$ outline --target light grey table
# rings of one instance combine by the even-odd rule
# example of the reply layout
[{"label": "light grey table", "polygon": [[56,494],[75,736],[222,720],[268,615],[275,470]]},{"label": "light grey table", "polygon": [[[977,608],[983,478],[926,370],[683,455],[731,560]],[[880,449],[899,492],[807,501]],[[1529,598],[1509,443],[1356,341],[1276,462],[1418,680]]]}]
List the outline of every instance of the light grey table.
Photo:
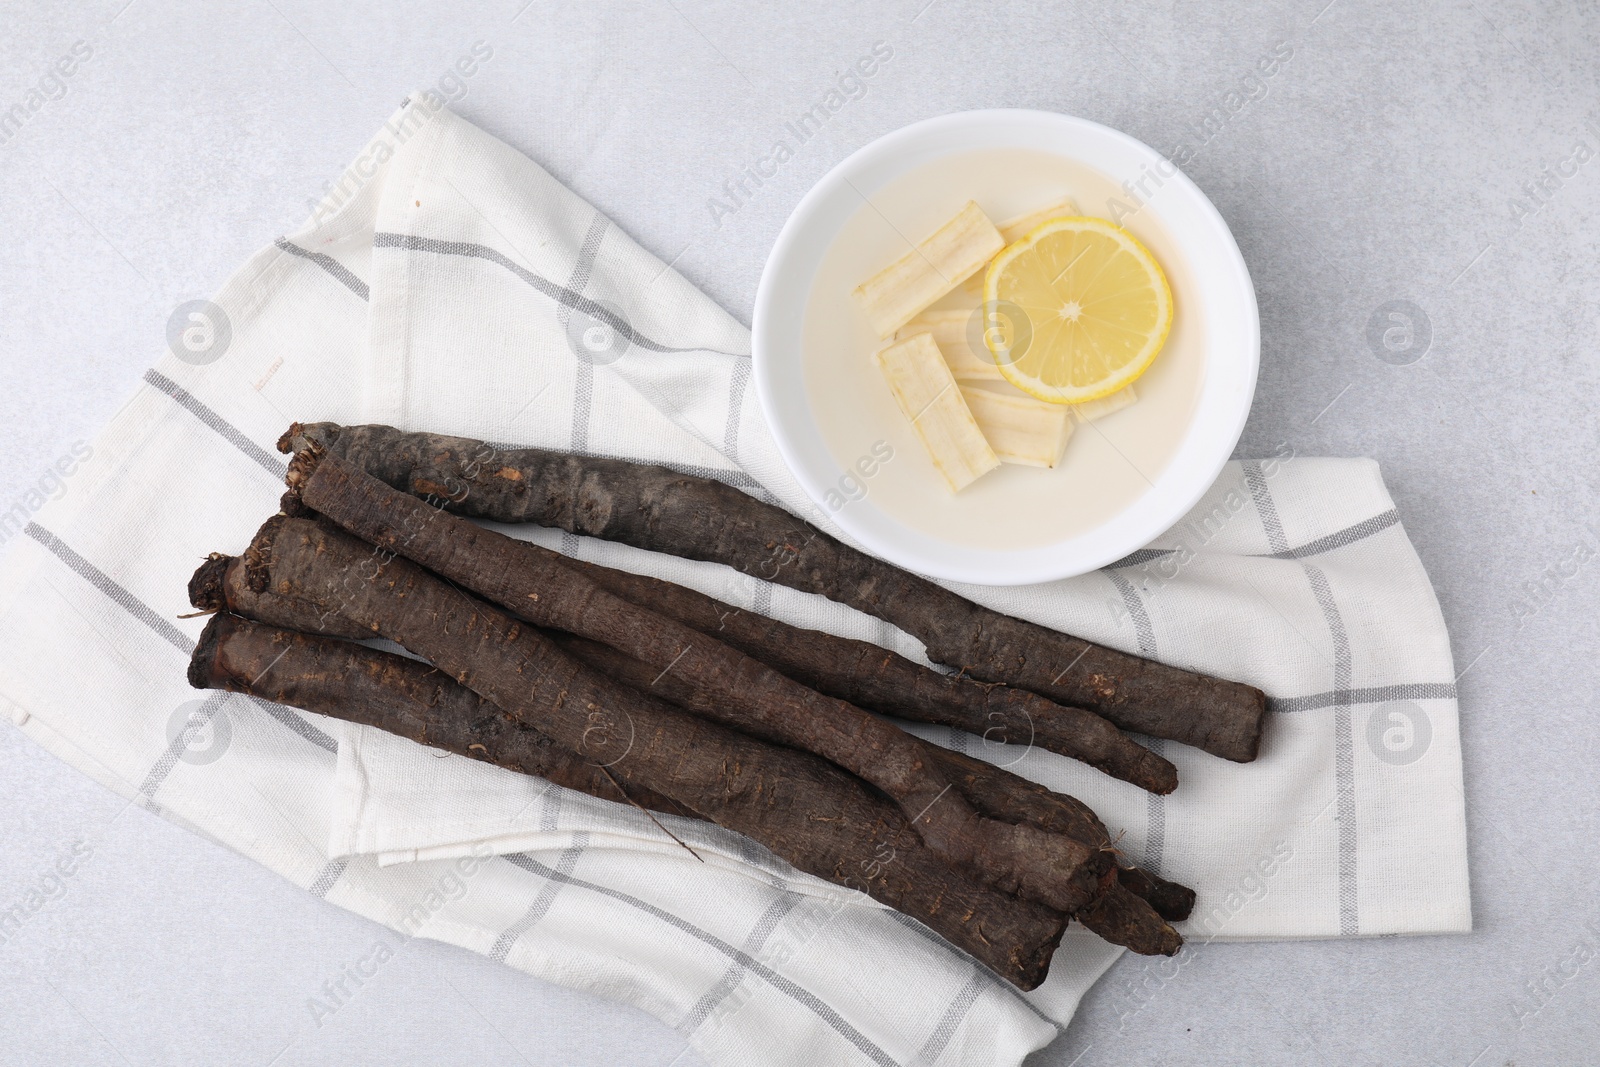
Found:
[{"label": "light grey table", "polygon": [[[0,64],[0,396],[0,511],[26,503],[50,464],[93,436],[158,354],[171,310],[210,292],[255,249],[291,228],[410,88],[439,86],[464,115],[531,155],[739,316],[747,318],[765,254],[793,203],[836,160],[878,135],[938,112],[994,106],[1049,108],[1117,126],[1163,151],[1191,147],[1187,169],[1231,224],[1257,283],[1263,326],[1262,382],[1239,452],[1375,456],[1443,601],[1460,677],[1476,930],[1471,936],[1204,947],[1174,979],[1156,980],[1138,958],[1120,961],[1038,1064],[1600,1064],[1600,912],[1594,695],[1600,684],[1600,524],[1594,485],[1600,333],[1600,10],[1555,2],[1292,0],[1258,3],[984,5],[957,0],[759,5],[698,0],[370,2],[105,0],[7,3]],[[47,884],[55,895],[0,946],[0,1058],[9,1063],[699,1063],[675,1032],[634,1010],[543,984],[464,951],[416,941],[322,1026],[306,1001],[375,942],[380,930],[103,791],[8,728],[0,729],[0,908]],[[797,155],[730,214],[707,205],[878,41],[894,55]],[[92,849],[57,894],[45,877],[73,839]],[[477,45],[492,52],[467,78],[450,72]]]}]

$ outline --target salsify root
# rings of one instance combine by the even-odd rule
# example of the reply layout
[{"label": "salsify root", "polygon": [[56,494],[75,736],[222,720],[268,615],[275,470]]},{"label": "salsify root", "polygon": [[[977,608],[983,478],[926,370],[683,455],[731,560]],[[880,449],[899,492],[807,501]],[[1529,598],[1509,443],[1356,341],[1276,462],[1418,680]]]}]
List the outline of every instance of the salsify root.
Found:
[{"label": "salsify root", "polygon": [[348,460],[399,490],[440,500],[456,513],[505,522],[532,522],[698,560],[722,563],[749,575],[836,600],[892,623],[924,642],[930,659],[965,671],[979,680],[1013,684],[1065,705],[1092,710],[1122,728],[1187,743],[1237,762],[1256,758],[1266,709],[1265,694],[1252,686],[1210,677],[1095,644],[981,606],[949,590],[849,547],[802,520],[721,482],[627,461],[530,449],[505,449],[483,442],[376,425],[294,424],[278,444],[285,453],[316,445]]},{"label": "salsify root", "polygon": [[487,761],[491,750],[496,764],[601,798],[624,803],[635,801],[656,811],[693,817],[692,813],[645,786],[625,793],[596,765],[581,759],[534,726],[510,716],[428,663],[346,641],[300,633],[221,611],[209,621],[190,661],[188,680],[197,689],[228,690],[381,729],[423,744]]},{"label": "salsify root", "polygon": [[286,629],[309,634],[358,640],[368,639],[373,636],[370,629],[333,610],[327,610],[293,598],[278,597],[269,590],[250,589],[244,561],[238,557],[212,552],[191,577],[187,589],[191,605],[203,612],[229,612]]},{"label": "salsify root", "polygon": [[[1104,840],[1104,827],[1098,817],[1081,802],[978,759],[930,744],[925,754],[973,808],[986,818],[1025,824],[1050,833]],[[1187,918],[1193,901],[1192,891],[1137,868],[1120,869],[1107,865],[1094,899],[1072,915],[1107,941],[1147,954],[1173,955],[1182,944],[1182,937],[1167,923]],[[718,699],[670,672],[659,676],[652,668],[608,646],[568,635],[553,637],[562,648],[609,677],[703,715]],[[1132,895],[1135,900],[1097,907],[1097,901],[1107,893]],[[1189,907],[1180,907],[1181,894],[1189,894]]]},{"label": "salsify root", "polygon": [[[1176,768],[1092,713],[1060,706],[1025,690],[938,673],[873,644],[792,626],[732,607],[697,591],[656,579],[560,556],[561,565],[577,571],[615,595],[658,612],[765,663],[789,677],[820,692],[880,713],[966,729],[994,743],[1033,744],[1083,761],[1111,775],[1157,793],[1169,793],[1177,784]],[[215,554],[190,580],[190,601],[201,610],[230,609],[253,618],[262,618],[259,597],[242,582],[242,567],[228,565],[233,558]],[[302,612],[289,628],[351,638],[351,625],[336,614],[281,607]]]},{"label": "salsify root", "polygon": [[[1104,826],[1096,814],[1084,802],[977,758],[936,746],[930,746],[932,758],[978,810],[993,819],[1028,823],[1046,831],[1090,837]],[[1116,869],[1120,886],[1148,904],[1161,919],[1169,923],[1188,919],[1197,897],[1192,889],[1130,864]],[[1174,930],[1162,930],[1135,905],[1125,905],[1119,911],[1130,934],[1122,935],[1108,929],[1094,928],[1104,939],[1144,952],[1139,944],[1168,946],[1153,950],[1170,956],[1182,942]],[[1075,915],[1091,926],[1095,916]],[[1139,941],[1122,940],[1122,936],[1136,937]]]},{"label": "salsify root", "polygon": [[894,799],[933,850],[994,886],[1071,914],[1097,893],[1096,880],[1110,864],[1099,848],[1107,840],[1103,827],[1088,838],[1041,830],[1029,824],[992,821],[976,811],[927,758],[925,743],[888,722],[801,685],[764,664],[667,617],[613,595],[561,563],[559,555],[478,526],[387,485],[344,460],[309,449],[296,455],[290,475],[303,504],[384,550],[396,552],[534,625],[567,631],[608,645],[719,699],[707,702],[701,715],[753,736],[812,752],[859,776]]},{"label": "salsify root", "polygon": [[1168,881],[1138,867],[1119,867],[1118,874],[1121,885],[1150,904],[1163,918],[1170,922],[1182,921],[1189,918],[1197,898],[1194,890],[1175,882]]},{"label": "salsify root", "polygon": [[1129,889],[1120,879],[1120,870],[1107,871],[1102,892],[1088,905],[1077,912],[1074,916],[1090,930],[1105,940],[1144,955],[1175,955],[1182,944],[1181,936],[1158,917],[1155,923],[1149,917],[1157,914],[1151,904]]},{"label": "salsify root", "polygon": [[[731,828],[742,803],[770,806],[776,796],[802,788],[771,764],[774,747],[614,684],[564,654],[539,632],[466,594],[405,559],[391,556],[316,521],[278,516],[266,523],[243,555],[250,587],[339,612],[429,661],[501,708],[532,722],[578,754],[613,769],[626,786],[644,785]],[[924,809],[906,816],[932,850],[981,881],[1070,914],[1094,897],[1111,859],[1103,844],[982,818],[945,783],[929,796]],[[940,778],[918,765],[905,769],[916,796]],[[783,850],[761,836],[759,820],[748,833],[783,855]],[[905,797],[893,798],[905,813]]]},{"label": "salsify root", "polygon": [[697,591],[662,580],[563,557],[563,562],[614,594],[657,611],[764,662],[802,684],[865,709],[905,719],[960,728],[996,744],[1033,745],[1080,760],[1112,776],[1159,794],[1170,793],[1178,783],[1176,768],[1170,762],[1129,738],[1104,718],[1082,709],[1060,705],[1028,690],[937,672],[872,643],[794,626],[736,608]]},{"label": "salsify root", "polygon": [[[443,733],[463,717],[477,722],[490,705],[425,664],[333,641],[332,647],[358,664],[386,664],[397,658],[404,666],[393,669],[414,674],[439,690],[434,702],[451,708],[449,714],[414,711],[407,717],[384,722],[358,717],[368,702],[358,700],[348,708],[340,706],[351,697],[335,683],[318,685],[325,675],[315,671],[290,670],[293,687],[279,701],[310,710],[369,723],[424,743],[488,758],[483,748],[473,750],[465,735]],[[1030,823],[1044,829],[1093,838],[1104,832],[1099,820],[1083,803],[983,761],[931,745],[928,752],[979,812],[992,818]],[[324,632],[357,639],[371,633],[341,614],[307,606],[304,602],[249,589],[240,560],[215,553],[196,573],[189,586],[192,604],[207,611],[228,611],[292,630],[319,629]],[[611,679],[694,711],[704,697],[669,673],[663,675],[606,645],[554,632],[549,636],[568,654]],[[592,775],[592,765],[568,756],[579,771],[556,764],[563,750],[551,744],[538,751],[549,771],[523,763],[512,767],[609,799],[628,799],[659,811],[691,815],[657,794],[619,798],[611,779]],[[1150,903],[1159,917],[1170,922],[1187,918],[1195,899],[1192,891],[1141,869],[1124,867],[1118,870],[1121,884]],[[1095,930],[1108,940],[1128,946],[1175,945],[1170,932],[1137,909],[1125,907],[1119,911],[1139,919]],[[1086,910],[1088,922],[1102,913]]]},{"label": "salsify root", "polygon": [[[919,921],[1018,987],[1031,990],[1042,981],[1067,920],[1048,908],[1000,893],[949,868],[926,848],[895,807],[823,761],[805,754],[767,747],[762,763],[786,777],[750,791],[751,775],[729,770],[721,786],[739,798],[717,809],[741,828],[799,869],[868,895]],[[632,782],[623,798],[610,777],[623,778],[626,760],[605,770],[560,745],[526,720],[509,714],[426,664],[346,641],[298,633],[220,613],[207,625],[190,666],[190,682],[199,688],[231,690],[373,726],[516,771],[535,774],[606,799],[635,801],[662,813],[691,815],[669,798]]]}]

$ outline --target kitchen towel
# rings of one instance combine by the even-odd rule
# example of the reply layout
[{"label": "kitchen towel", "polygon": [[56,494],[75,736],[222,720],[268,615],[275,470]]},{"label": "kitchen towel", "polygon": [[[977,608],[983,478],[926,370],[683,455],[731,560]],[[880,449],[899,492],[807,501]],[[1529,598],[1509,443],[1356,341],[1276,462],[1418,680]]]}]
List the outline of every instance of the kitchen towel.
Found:
[{"label": "kitchen towel", "polygon": [[[419,94],[388,120],[305,226],[257,254],[210,302],[201,302],[55,499],[27,517],[0,517],[11,548],[0,562],[0,700],[31,738],[121,794],[240,851],[326,899],[404,932],[466,946],[545,979],[630,1001],[676,1028],[709,1063],[1010,1064],[1050,1040],[1119,952],[1074,927],[1042,988],[1022,995],[899,914],[798,872],[739,836],[679,819],[667,823],[709,858],[697,863],[640,813],[367,730],[242,696],[189,690],[183,667],[204,620],[186,619],[185,580],[209,550],[237,552],[276,505],[286,464],[271,445],[292,419],[370,422],[657,462],[724,480],[838,532],[782,467],[750,383],[747,330],[533,162]],[[1262,460],[1232,463],[1194,512],[1150,546],[1099,572],[1043,586],[960,590],[979,602],[1121,648],[1260,685],[1273,697],[1261,759],[1242,767],[1176,744],[1162,746],[1184,783],[1171,797],[1153,797],[1039,749],[997,747],[939,727],[916,730],[1086,800],[1135,859],[1199,890],[1187,953],[1209,940],[1441,933],[1471,928],[1451,650],[1436,599],[1373,462],[1299,457],[1286,445]],[[923,655],[908,635],[836,604],[704,565],[547,530],[513,531],[572,555],[679,580],[750,610]],[[1143,1009],[1132,991],[1118,1011]]]}]

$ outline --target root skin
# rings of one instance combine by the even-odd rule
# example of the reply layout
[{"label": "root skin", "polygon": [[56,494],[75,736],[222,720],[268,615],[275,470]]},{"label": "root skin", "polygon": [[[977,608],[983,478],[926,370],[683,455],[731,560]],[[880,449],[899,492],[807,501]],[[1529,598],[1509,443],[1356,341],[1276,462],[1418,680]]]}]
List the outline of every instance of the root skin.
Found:
[{"label": "root skin", "polygon": [[628,803],[629,797],[657,811],[691,815],[668,799],[646,788],[624,796],[596,765],[583,761],[541,731],[513,718],[426,663],[353,643],[299,633],[219,612],[208,625],[189,667],[189,681],[194,688],[233,691],[384,730],[422,744],[466,756],[491,762],[608,800]]},{"label": "root skin", "polygon": [[1088,902],[1110,859],[1102,850],[1104,831],[1088,839],[987,819],[974,809],[927,757],[927,745],[890,723],[798,683],[763,664],[672,619],[617,597],[564,565],[558,555],[476,525],[393,488],[334,454],[298,454],[291,469],[291,484],[307,506],[389,553],[395,552],[534,625],[562,630],[606,644],[711,696],[701,714],[749,735],[814,753],[855,774],[896,801],[929,846],[953,864],[996,887],[1070,914]]},{"label": "root skin", "polygon": [[[1097,816],[1082,802],[977,759],[930,744],[928,754],[964,798],[986,818],[1031,826],[1046,832],[1090,840],[1106,840],[1105,828]],[[566,635],[555,638],[563,649],[610,677],[700,714],[716,700],[671,674],[657,677],[651,668],[606,646]],[[1138,951],[1153,945],[1181,944],[1181,938],[1156,908],[1136,894],[1133,902],[1122,902],[1115,908],[1116,922],[1102,921],[1096,932],[1106,939]],[[1083,895],[1096,898],[1108,891],[1121,872],[1102,867],[1098,876],[1087,864],[1080,875]],[[1187,889],[1135,868],[1124,873],[1139,886],[1164,887],[1193,896]],[[1099,915],[1092,900],[1080,912],[1094,918]]]},{"label": "root skin", "polygon": [[1161,795],[1177,787],[1177,771],[1170,762],[1131,740],[1103,718],[1078,708],[1064,707],[1027,690],[936,672],[872,643],[793,626],[724,603],[691,589],[658,579],[564,558],[563,563],[620,597],[651,608],[766,663],[796,681],[841,700],[883,714],[965,730],[995,744],[1034,745],[1087,763],[1108,774]]},{"label": "root skin", "polygon": [[930,658],[981,680],[1026,688],[1064,706],[1089,709],[1124,729],[1190,744],[1232,761],[1247,762],[1257,757],[1266,710],[1266,696],[1257,688],[1187,671],[1089,642],[980,606],[949,590],[844,545],[801,519],[725,484],[656,466],[530,449],[505,449],[469,439],[403,431],[383,425],[349,426],[295,423],[278,444],[286,452],[312,447],[338,454],[397,489],[437,500],[459,514],[505,522],[531,522],[698,560],[723,563],[749,575],[827,597],[893,623],[924,642]]},{"label": "root skin", "polygon": [[[1041,981],[1064,920],[1060,911],[1018,899],[951,868],[924,845],[903,814],[825,760],[746,737],[620,685],[562,653],[549,639],[412,565],[311,520],[280,517],[268,521],[242,557],[247,587],[343,617],[372,633],[395,641],[512,716],[615,776],[629,795],[649,789],[711,821],[753,837],[799,868],[858,889],[924,922],[1020,987],[1029,988]],[[818,834],[818,823],[847,818],[849,834]],[[862,867],[861,843],[883,848],[877,862]]]}]

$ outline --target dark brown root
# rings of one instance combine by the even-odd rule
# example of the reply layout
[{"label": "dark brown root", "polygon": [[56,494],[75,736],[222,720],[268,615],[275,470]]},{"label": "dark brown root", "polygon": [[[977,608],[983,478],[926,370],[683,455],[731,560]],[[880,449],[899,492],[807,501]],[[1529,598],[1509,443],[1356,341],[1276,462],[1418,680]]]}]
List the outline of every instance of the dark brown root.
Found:
[{"label": "dark brown root", "polygon": [[821,595],[889,621],[923,641],[930,657],[984,681],[1006,683],[1031,690],[1062,705],[1089,709],[1125,729],[1191,744],[1233,761],[1252,761],[1259,749],[1267,698],[1256,688],[1187,671],[1096,644],[982,607],[949,590],[844,545],[797,517],[724,484],[650,465],[530,449],[509,450],[471,439],[402,431],[382,425],[294,424],[278,444],[286,452],[315,445],[343,457],[397,489],[441,501],[450,511],[503,522],[533,522],[689,558],[723,563],[746,574]]},{"label": "dark brown root", "polygon": [[976,811],[927,758],[923,741],[845,702],[829,698],[668,617],[615,596],[562,564],[560,556],[458,518],[385,484],[331,453],[298,463],[301,499],[311,508],[382,549],[402,555],[533,625],[574,633],[608,645],[711,696],[700,714],[746,734],[812,752],[859,776],[895,800],[930,847],[957,866],[997,887],[1069,913],[1084,904],[1111,858],[1101,852],[1105,831],[1087,839],[1042,830],[1030,824],[991,821]]},{"label": "dark brown root", "polygon": [[[1041,980],[1060,930],[1061,914],[988,887],[951,867],[923,844],[903,814],[825,760],[748,738],[625,688],[567,657],[537,633],[400,559],[382,558],[353,583],[344,580],[371,559],[371,547],[301,518],[269,521],[245,555],[252,589],[339,614],[425,658],[495,706],[591,762],[607,766],[626,790],[651,789],[704,817],[753,837],[796,866],[865,891],[914,917],[938,919],[938,932],[1017,984],[1029,988]],[[863,868],[859,849],[865,845],[899,858]],[[818,820],[844,820],[848,835],[818,834]]]}]

